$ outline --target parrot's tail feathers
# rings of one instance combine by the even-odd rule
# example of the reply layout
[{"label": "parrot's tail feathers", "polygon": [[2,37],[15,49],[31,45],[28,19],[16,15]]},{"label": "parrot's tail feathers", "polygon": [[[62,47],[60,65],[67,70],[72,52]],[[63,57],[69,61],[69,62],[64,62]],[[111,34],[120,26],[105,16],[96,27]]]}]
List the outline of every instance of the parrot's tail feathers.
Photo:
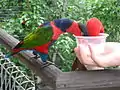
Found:
[{"label": "parrot's tail feathers", "polygon": [[4,58],[9,58],[11,56],[8,54],[4,56],[6,57]]},{"label": "parrot's tail feathers", "polygon": [[6,53],[5,58],[9,58],[18,53],[19,52],[15,52],[13,53],[7,54]]},{"label": "parrot's tail feathers", "polygon": [[12,53],[6,54],[4,58],[9,58],[16,54],[22,50],[20,47],[23,45],[23,41],[21,41],[12,49]]},{"label": "parrot's tail feathers", "polygon": [[4,58],[10,58],[12,55],[13,54],[6,54]]},{"label": "parrot's tail feathers", "polygon": [[23,45],[23,41],[21,41],[12,49],[17,49],[21,47]]}]

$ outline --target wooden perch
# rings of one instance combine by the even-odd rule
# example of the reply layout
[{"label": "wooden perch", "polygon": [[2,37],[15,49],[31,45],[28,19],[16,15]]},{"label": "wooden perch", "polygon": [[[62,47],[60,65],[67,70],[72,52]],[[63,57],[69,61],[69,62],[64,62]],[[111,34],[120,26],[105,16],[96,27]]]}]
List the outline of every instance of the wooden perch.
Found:
[{"label": "wooden perch", "polygon": [[[21,53],[16,55],[20,60],[24,63],[32,70],[43,80],[45,84],[53,88],[52,90],[119,90],[120,88],[120,70],[112,70],[94,71],[82,71],[66,72],[62,72],[57,68],[55,66],[51,65],[42,69],[40,68],[42,65],[41,61],[38,58],[38,60],[31,58],[32,54],[28,52]],[[4,46],[10,50],[11,50],[11,48],[15,46],[19,41],[4,31],[5,30],[0,29],[0,43],[4,45]]]}]

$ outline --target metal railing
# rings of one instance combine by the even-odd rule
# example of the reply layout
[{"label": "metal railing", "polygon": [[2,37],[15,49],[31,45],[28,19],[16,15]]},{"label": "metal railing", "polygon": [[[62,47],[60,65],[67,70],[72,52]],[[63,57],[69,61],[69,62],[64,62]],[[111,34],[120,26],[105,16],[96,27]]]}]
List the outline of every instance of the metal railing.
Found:
[{"label": "metal railing", "polygon": [[23,73],[19,68],[20,67],[17,67],[14,63],[9,60],[11,59],[5,59],[4,56],[5,56],[1,51],[0,53],[0,90],[35,90],[35,86],[34,81],[29,79],[28,76]]}]

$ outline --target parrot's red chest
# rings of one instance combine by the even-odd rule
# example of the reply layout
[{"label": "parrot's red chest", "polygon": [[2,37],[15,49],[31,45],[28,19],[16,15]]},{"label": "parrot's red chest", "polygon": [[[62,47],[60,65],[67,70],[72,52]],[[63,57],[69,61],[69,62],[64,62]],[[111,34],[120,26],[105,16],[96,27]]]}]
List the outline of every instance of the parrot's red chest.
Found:
[{"label": "parrot's red chest", "polygon": [[48,44],[42,44],[44,45],[34,47],[33,49],[34,49],[39,52],[46,54],[48,54],[48,49],[51,43],[51,42],[46,43]]}]

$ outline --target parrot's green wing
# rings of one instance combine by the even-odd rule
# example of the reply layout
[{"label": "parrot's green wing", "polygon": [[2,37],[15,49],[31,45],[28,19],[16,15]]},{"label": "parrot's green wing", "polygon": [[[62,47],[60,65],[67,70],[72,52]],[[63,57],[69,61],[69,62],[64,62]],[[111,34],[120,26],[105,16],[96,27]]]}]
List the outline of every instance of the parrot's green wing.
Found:
[{"label": "parrot's green wing", "polygon": [[23,41],[25,43],[20,47],[23,48],[34,48],[36,46],[40,46],[44,44],[47,44],[51,39],[53,35],[52,27],[50,26],[45,26],[47,27],[43,27],[39,28],[31,33],[25,37]]}]

